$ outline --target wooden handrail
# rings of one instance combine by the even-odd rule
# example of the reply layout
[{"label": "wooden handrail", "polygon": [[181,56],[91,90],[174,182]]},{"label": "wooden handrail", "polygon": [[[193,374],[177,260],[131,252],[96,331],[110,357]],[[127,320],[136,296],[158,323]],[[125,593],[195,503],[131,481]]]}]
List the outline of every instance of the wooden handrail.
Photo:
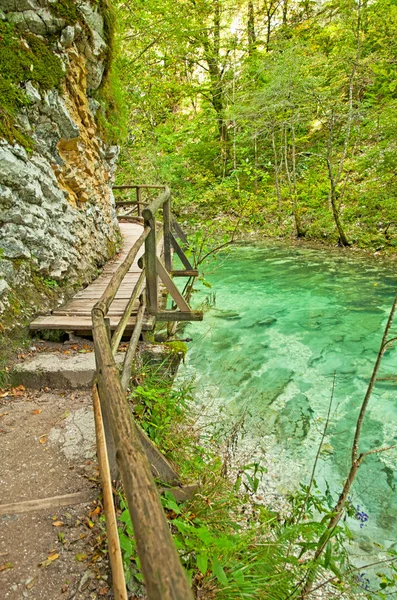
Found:
[{"label": "wooden handrail", "polygon": [[122,281],[132,265],[143,243],[150,233],[150,227],[145,227],[143,232],[130,250],[125,260],[118,268],[112,277],[104,293],[94,306],[93,310],[101,310],[104,316],[105,316],[118,291]]},{"label": "wooden handrail", "polygon": [[[132,364],[141,333],[146,308],[160,321],[202,320],[202,312],[193,312],[172,280],[171,247],[175,249],[186,270],[175,272],[182,276],[193,277],[197,275],[171,232],[172,227],[180,239],[185,239],[171,212],[171,193],[168,187],[155,185],[122,185],[113,189],[136,189],[138,201],[130,201],[125,204],[138,204],[138,216],[144,215],[144,230],[112,277],[105,291],[92,310],[93,331],[96,363],[96,382],[93,388],[93,400],[96,407],[96,419],[102,413],[106,442],[110,449],[109,458],[115,456],[121,476],[131,517],[148,600],[193,600],[193,595],[170,532],[153,476],[153,471],[165,482],[171,484],[180,483],[178,475],[157,448],[134,421],[125,393],[130,380]],[[124,278],[130,269],[144,243],[145,253],[139,262],[142,272],[133,290],[111,340],[107,316],[110,307]],[[121,377],[114,357],[139,295],[143,293],[146,285],[146,297],[141,295],[134,328],[124,360]],[[115,598],[124,600],[125,581],[120,572],[120,560],[114,558],[111,562],[114,584]],[[158,295],[158,278],[160,278],[180,310],[160,310]],[[161,194],[142,210],[141,189],[164,189]],[[107,527],[109,540],[115,540],[115,526],[111,508],[107,500]],[[159,244],[163,239],[164,265],[160,257]],[[157,222],[157,213],[161,208],[163,215],[162,223]],[[109,479],[107,475],[106,490],[109,498]],[[99,437],[104,437],[98,422]],[[104,477],[108,469],[103,467]],[[102,456],[101,465],[106,464]]]},{"label": "wooden handrail", "polygon": [[156,198],[143,210],[142,215],[145,220],[148,221],[155,218],[158,210],[163,206],[166,201],[170,199],[171,194],[170,190],[166,185],[163,193]]},{"label": "wooden handrail", "polygon": [[[159,274],[177,298],[179,306],[185,313],[190,309],[185,301],[178,298],[179,293],[168,274],[171,267],[170,231],[171,219],[170,190],[164,186],[136,186],[130,185],[120,189],[134,188],[138,191],[141,187],[165,189],[143,212],[144,220],[143,232],[111,279],[105,291],[92,310],[93,331],[97,369],[97,383],[92,390],[97,415],[102,411],[107,442],[112,441],[130,513],[147,593],[149,600],[193,600],[193,595],[173,541],[152,473],[151,465],[156,464],[165,473],[168,480],[175,480],[177,476],[170,466],[135,424],[128,404],[125,399],[125,390],[129,381],[132,362],[141,332],[145,310],[145,298],[141,297],[136,322],[125,358],[121,379],[114,356],[137,298],[146,280],[146,291],[149,304],[158,311],[158,293],[157,278]],[[107,313],[125,276],[129,270],[143,244],[145,248],[144,267],[111,341],[107,324]],[[120,572],[120,560],[113,560],[112,569],[114,583],[115,597],[124,599],[125,582]],[[166,239],[165,267],[158,258],[157,245],[163,234]],[[109,517],[109,539],[114,539],[114,517],[107,501]],[[157,237],[156,213],[163,206],[163,225]],[[98,410],[98,392],[101,406]]]},{"label": "wooden handrail", "polygon": [[100,385],[101,401],[108,416],[116,450],[116,456],[131,518],[147,594],[149,600],[193,600],[193,595],[178,555],[162,506],[146,454],[143,448],[128,404],[121,386],[117,367],[112,353],[102,310],[94,307],[92,312],[95,352],[97,363],[97,375]]},{"label": "wooden handrail", "polygon": [[137,209],[138,217],[142,217],[142,190],[147,189],[165,189],[165,185],[149,184],[129,184],[125,185],[117,185],[113,186],[112,190],[125,190],[136,189],[136,200],[120,201],[115,202],[116,206],[136,205]]},{"label": "wooden handrail", "polygon": [[131,189],[136,189],[140,188],[145,189],[163,189],[167,186],[162,185],[158,185],[154,184],[155,185],[147,184],[129,184],[127,185],[115,185],[111,188],[114,190]]}]

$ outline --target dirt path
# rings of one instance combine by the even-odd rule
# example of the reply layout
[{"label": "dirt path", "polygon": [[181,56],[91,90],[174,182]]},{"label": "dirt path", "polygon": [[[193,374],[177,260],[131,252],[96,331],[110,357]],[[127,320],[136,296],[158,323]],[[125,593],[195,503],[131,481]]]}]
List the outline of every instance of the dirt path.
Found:
[{"label": "dirt path", "polygon": [[[108,565],[104,542],[105,536],[101,515],[100,492],[95,454],[95,433],[90,393],[83,390],[28,390],[21,386],[0,392],[0,505],[82,492],[84,501],[79,504],[59,507],[54,503],[48,508],[24,512],[0,510],[0,597],[9,600],[59,600],[111,598],[108,581]],[[53,351],[61,351],[54,346]]]}]

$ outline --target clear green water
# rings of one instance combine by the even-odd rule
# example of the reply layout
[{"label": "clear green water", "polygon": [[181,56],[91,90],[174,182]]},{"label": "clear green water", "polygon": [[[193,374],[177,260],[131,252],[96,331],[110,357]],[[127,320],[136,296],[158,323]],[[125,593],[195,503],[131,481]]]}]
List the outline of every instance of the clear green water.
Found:
[{"label": "clear green water", "polygon": [[[235,247],[207,277],[216,293],[216,304],[206,312],[204,322],[189,324],[185,334],[193,338],[181,376],[194,377],[196,401],[202,414],[207,414],[210,421],[231,424],[247,409],[240,451],[249,461],[258,460],[270,468],[261,485],[269,500],[275,499],[308,479],[317,449],[329,404],[334,371],[336,380],[331,423],[317,473],[317,481],[323,489],[327,480],[336,497],[348,468],[352,436],[359,407],[365,393],[390,307],[397,288],[397,279],[392,266],[381,266],[374,260],[354,259],[339,252],[257,245]],[[357,532],[359,541],[357,552],[371,551],[371,539],[392,547],[397,539],[397,455],[395,451],[369,457],[361,468],[354,488],[353,501],[369,514],[369,521],[362,530],[354,520],[351,525]],[[372,397],[363,432],[361,450],[397,443],[397,381],[379,381]],[[397,376],[397,349],[386,352],[379,377]],[[204,287],[195,297],[194,303],[199,304],[209,292]]]}]

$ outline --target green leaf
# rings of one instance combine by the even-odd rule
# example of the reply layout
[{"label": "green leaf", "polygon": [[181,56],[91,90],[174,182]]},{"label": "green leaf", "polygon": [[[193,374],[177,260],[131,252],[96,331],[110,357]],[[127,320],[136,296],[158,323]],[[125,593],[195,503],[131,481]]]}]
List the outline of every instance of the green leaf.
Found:
[{"label": "green leaf", "polygon": [[324,567],[327,568],[328,568],[331,560],[332,550],[332,546],[330,542],[327,545],[324,560]]},{"label": "green leaf", "polygon": [[224,570],[218,558],[214,557],[212,561],[212,572],[213,574],[223,586],[228,584],[228,579]]},{"label": "green leaf", "polygon": [[197,564],[198,568],[203,575],[205,575],[207,571],[208,567],[208,555],[206,554],[199,554],[197,557]]},{"label": "green leaf", "polygon": [[171,492],[167,491],[164,494],[163,504],[167,509],[172,510],[177,514],[181,514],[181,511],[176,501],[174,496]]},{"label": "green leaf", "polygon": [[197,536],[205,545],[209,545],[213,543],[214,539],[212,535],[209,530],[204,527],[199,527],[195,532]]},{"label": "green leaf", "polygon": [[126,524],[128,528],[129,527],[132,528],[132,523],[130,514],[128,510],[126,510],[128,509],[124,510],[119,518],[119,520]]},{"label": "green leaf", "polygon": [[130,558],[132,555],[134,551],[133,545],[130,539],[126,536],[122,534],[123,535],[119,535],[120,546],[121,548],[124,552],[126,556],[126,558]]}]

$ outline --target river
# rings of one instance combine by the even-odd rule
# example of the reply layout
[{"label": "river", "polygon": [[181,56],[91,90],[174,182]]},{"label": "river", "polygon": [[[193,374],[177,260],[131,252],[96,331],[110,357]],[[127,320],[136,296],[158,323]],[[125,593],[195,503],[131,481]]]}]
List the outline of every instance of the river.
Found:
[{"label": "river", "polygon": [[[397,279],[393,265],[356,257],[350,253],[271,244],[237,245],[208,266],[206,278],[212,285],[212,291],[200,284],[192,302],[196,307],[211,296],[203,322],[189,324],[184,333],[191,338],[185,366],[180,369],[179,378],[194,379],[195,403],[203,417],[211,424],[209,433],[217,431],[222,435],[245,414],[238,450],[243,461],[259,462],[267,468],[258,492],[277,508],[284,495],[308,481],[327,415],[335,372],[335,386],[330,423],[320,456],[316,477],[320,489],[324,491],[327,485],[336,499],[349,466],[351,442],[359,409],[368,384],[392,301],[397,291]],[[376,554],[373,541],[392,548],[397,538],[397,450],[369,456],[361,467],[351,495],[351,501],[369,516],[363,528],[354,518],[349,519],[349,526],[357,533],[353,553]],[[364,425],[360,451],[397,443],[397,350],[391,349],[385,355]]]}]

